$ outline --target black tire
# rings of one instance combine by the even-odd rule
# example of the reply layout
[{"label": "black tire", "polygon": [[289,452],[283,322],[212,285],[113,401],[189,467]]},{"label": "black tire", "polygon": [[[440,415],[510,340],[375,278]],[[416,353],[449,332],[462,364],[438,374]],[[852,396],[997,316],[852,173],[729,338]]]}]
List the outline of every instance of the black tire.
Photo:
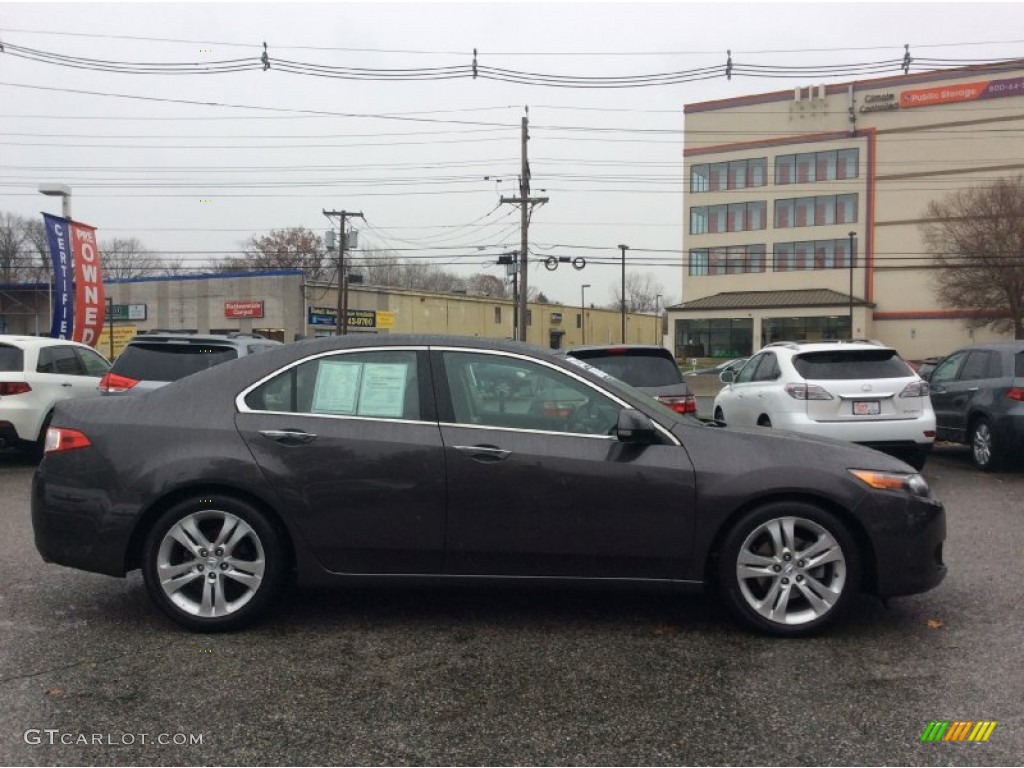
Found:
[{"label": "black tire", "polygon": [[771,428],[772,424],[770,418],[766,415],[762,415],[757,422],[758,426],[767,428]]},{"label": "black tire", "polygon": [[1003,466],[1004,457],[999,447],[990,423],[986,417],[981,417],[972,423],[969,436],[969,444],[973,463],[978,469],[984,472],[996,472]]},{"label": "black tire", "polygon": [[[265,514],[246,502],[227,496],[218,495],[187,500],[177,504],[162,515],[148,533],[143,549],[142,570],[145,584],[152,600],[173,621],[193,631],[206,632],[230,631],[248,625],[263,613],[279,592],[285,573],[285,557],[280,535]],[[166,581],[161,581],[161,570]]]},{"label": "black tire", "polygon": [[714,416],[714,420],[725,424],[724,415],[723,410],[719,407],[715,409]]},{"label": "black tire", "polygon": [[46,416],[41,426],[40,431],[35,441],[27,441],[23,444],[22,449],[25,456],[36,462],[42,461],[45,451],[45,441],[47,432],[52,420],[53,414],[51,410]]},{"label": "black tire", "polygon": [[[771,503],[745,514],[729,531],[719,551],[718,585],[732,612],[745,624],[761,632],[782,636],[800,636],[817,632],[840,615],[859,586],[859,553],[845,525],[833,514],[811,504],[793,501]],[[741,578],[738,571],[745,559],[748,574]],[[811,559],[800,558],[802,553],[812,552]],[[771,536],[773,527],[778,538]]]},{"label": "black tire", "polygon": [[918,450],[910,453],[903,459],[914,468],[919,471],[923,470],[929,456],[929,452],[924,450]]}]

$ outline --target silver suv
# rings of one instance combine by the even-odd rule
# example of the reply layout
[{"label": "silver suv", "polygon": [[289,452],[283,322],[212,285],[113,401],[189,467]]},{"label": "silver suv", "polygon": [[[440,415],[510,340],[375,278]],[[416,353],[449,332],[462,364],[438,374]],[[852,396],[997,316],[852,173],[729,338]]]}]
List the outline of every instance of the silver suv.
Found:
[{"label": "silver suv", "polygon": [[186,376],[228,361],[281,346],[281,342],[253,334],[236,333],[224,334],[200,334],[177,331],[148,331],[133,338],[117,358],[110,370],[100,381],[99,390],[105,395],[141,394],[163,386]]},{"label": "silver suv", "polygon": [[936,420],[929,397],[929,387],[893,349],[870,341],[846,342],[775,342],[762,349],[737,372],[727,371],[720,376],[725,385],[714,400],[714,418],[731,426],[762,426],[860,443],[900,457],[919,470],[924,465],[935,440]]}]

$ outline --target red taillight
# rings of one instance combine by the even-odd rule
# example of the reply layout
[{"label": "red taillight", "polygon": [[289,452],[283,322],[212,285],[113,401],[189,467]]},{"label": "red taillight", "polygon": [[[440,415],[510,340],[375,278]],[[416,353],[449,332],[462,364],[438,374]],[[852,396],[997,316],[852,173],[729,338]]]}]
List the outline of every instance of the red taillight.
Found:
[{"label": "red taillight", "polygon": [[83,448],[91,446],[91,442],[83,432],[71,429],[50,427],[47,431],[44,446],[44,453],[47,454]]},{"label": "red taillight", "polygon": [[697,414],[697,407],[694,395],[686,395],[684,396],[657,396],[658,400],[671,408],[676,412],[682,414]]},{"label": "red taillight", "polygon": [[1024,401],[1024,387],[1012,387],[1007,391],[1006,395],[1009,399],[1017,401]]},{"label": "red taillight", "polygon": [[109,372],[102,377],[99,386],[99,391],[103,393],[115,393],[127,391],[138,384],[139,380]]},{"label": "red taillight", "polygon": [[30,392],[32,388],[28,383],[22,382],[0,382],[0,396],[15,395]]}]

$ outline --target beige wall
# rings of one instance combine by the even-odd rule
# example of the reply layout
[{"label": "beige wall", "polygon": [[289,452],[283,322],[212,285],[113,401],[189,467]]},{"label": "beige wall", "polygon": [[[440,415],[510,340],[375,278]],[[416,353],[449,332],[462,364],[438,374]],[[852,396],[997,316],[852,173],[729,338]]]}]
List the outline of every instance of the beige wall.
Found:
[{"label": "beige wall", "polygon": [[[758,274],[682,277],[683,303],[723,292],[824,288],[848,294],[849,269],[773,272],[770,264],[774,242],[845,238],[851,230],[857,233],[858,268],[854,271],[854,297],[868,299],[876,305],[864,321],[864,335],[895,345],[909,358],[943,354],[956,347],[998,337],[987,329],[970,332],[953,308],[942,306],[934,296],[934,272],[929,268],[920,228],[928,203],[961,188],[1024,172],[1019,135],[1024,126],[1024,90],[1007,90],[1017,95],[908,108],[860,111],[897,102],[906,91],[1024,78],[1024,66],[997,72],[961,71],[864,81],[854,85],[857,136],[850,136],[848,87],[831,85],[821,99],[818,88],[802,88],[799,102],[792,91],[686,107],[684,178],[688,189],[692,165],[767,156],[767,187],[684,195],[684,251],[718,245],[766,244],[767,272]],[[775,156],[852,147],[860,148],[858,179],[775,186]],[[857,192],[857,224],[773,229],[774,202],[781,198]],[[768,228],[753,232],[695,235],[689,233],[691,206],[766,200]],[[863,257],[870,247],[874,269],[867,275]],[[873,135],[875,151],[872,168],[869,147]],[[807,309],[803,315],[821,314]]]}]

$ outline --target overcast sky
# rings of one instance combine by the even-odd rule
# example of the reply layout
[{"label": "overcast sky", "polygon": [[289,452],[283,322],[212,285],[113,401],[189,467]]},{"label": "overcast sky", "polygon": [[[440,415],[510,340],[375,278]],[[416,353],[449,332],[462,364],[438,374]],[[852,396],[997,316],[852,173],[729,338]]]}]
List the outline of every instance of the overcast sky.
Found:
[{"label": "overcast sky", "polygon": [[[322,208],[363,212],[360,246],[390,249],[402,256],[464,272],[505,273],[494,264],[498,253],[519,247],[518,211],[498,198],[517,194],[521,117],[529,106],[532,192],[551,199],[532,216],[530,281],[554,300],[577,305],[581,284],[590,283],[587,300],[606,305],[619,278],[618,243],[630,244],[627,269],[654,273],[671,301],[681,300],[683,225],[682,133],[684,104],[851,78],[792,80],[723,76],[682,84],[612,89],[565,88],[461,78],[409,82],[357,81],[283,72],[277,60],[379,71],[467,67],[476,47],[480,66],[547,75],[584,77],[650,75],[724,65],[729,48],[736,63],[782,66],[853,64],[902,58],[905,42],[920,57],[991,60],[1024,56],[1024,8],[1018,3],[693,4],[689,3],[395,3],[61,4],[0,2],[0,43],[64,55],[133,63],[254,61],[267,44],[271,68],[222,74],[126,74],[67,68],[0,53],[0,210],[31,216],[60,211],[59,200],[38,195],[39,183],[66,183],[73,188],[73,218],[97,226],[99,238],[138,237],[152,250],[183,255],[190,266],[237,252],[248,237],[276,228],[303,226],[322,232],[328,227]],[[546,270],[538,261],[549,254],[587,259],[585,270]]]}]

